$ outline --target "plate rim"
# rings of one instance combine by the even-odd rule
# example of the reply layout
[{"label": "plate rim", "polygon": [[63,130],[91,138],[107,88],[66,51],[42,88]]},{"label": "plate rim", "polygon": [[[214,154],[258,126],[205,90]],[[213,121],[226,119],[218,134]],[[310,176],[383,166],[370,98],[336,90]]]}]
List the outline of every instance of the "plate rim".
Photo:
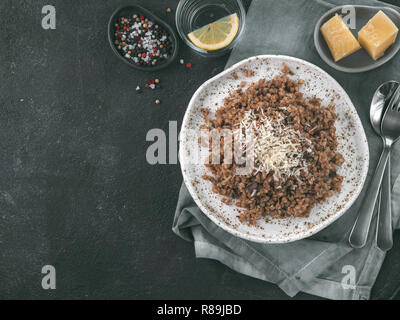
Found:
[{"label": "plate rim", "polygon": [[340,66],[335,62],[331,59],[322,51],[321,46],[319,39],[320,27],[324,18],[333,13],[344,7],[349,6],[357,8],[365,8],[381,10],[388,10],[395,14],[400,18],[400,13],[394,9],[390,7],[386,6],[379,6],[357,5],[341,5],[333,8],[324,13],[318,20],[315,26],[314,31],[314,45],[321,59],[331,67],[339,71],[350,73],[361,73],[373,70],[382,66],[394,58],[395,55],[399,52],[400,48],[400,43],[398,44],[398,48],[389,55],[374,63],[369,66],[362,67],[356,68],[352,68]]},{"label": "plate rim", "polygon": [[[365,184],[368,172],[370,159],[370,155],[368,142],[363,125],[356,109],[349,96],[342,86],[330,75],[323,69],[303,59],[285,55],[257,55],[240,61],[205,82],[196,90],[189,103],[184,116],[179,137],[179,161],[184,182],[191,196],[204,215],[219,227],[230,234],[241,239],[257,243],[272,244],[280,244],[293,242],[307,238],[323,230],[345,214],[358,198]],[[360,173],[362,181],[355,189],[352,197],[336,214],[332,215],[327,219],[320,223],[315,228],[311,228],[302,233],[296,234],[286,238],[276,239],[265,238],[258,236],[246,234],[228,226],[212,214],[208,213],[207,208],[203,206],[192,185],[189,181],[185,171],[187,163],[186,158],[182,156],[185,141],[183,139],[186,135],[189,113],[198,97],[201,93],[210,83],[239,68],[243,65],[253,60],[259,59],[278,59],[300,63],[305,65],[321,73],[329,79],[337,86],[342,89],[344,99],[347,103],[355,112],[357,122],[356,126],[360,128],[360,133],[362,136],[362,141],[366,150],[366,157]]]}]

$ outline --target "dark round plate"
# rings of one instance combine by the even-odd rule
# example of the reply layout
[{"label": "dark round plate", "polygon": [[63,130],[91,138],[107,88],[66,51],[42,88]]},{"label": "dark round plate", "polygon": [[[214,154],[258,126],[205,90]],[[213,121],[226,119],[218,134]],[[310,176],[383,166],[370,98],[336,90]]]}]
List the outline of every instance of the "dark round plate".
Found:
[{"label": "dark round plate", "polygon": [[[155,15],[146,9],[140,6],[136,5],[130,5],[128,6],[120,7],[113,13],[109,21],[108,26],[108,37],[110,45],[113,51],[120,60],[134,68],[138,70],[145,71],[156,71],[164,68],[171,64],[176,58],[178,53],[178,49],[179,45],[177,36],[175,32],[171,26],[160,18]],[[164,28],[169,34],[169,39],[171,43],[172,47],[172,53],[169,58],[161,62],[155,66],[137,66],[133,61],[129,60],[122,56],[115,46],[114,42],[115,40],[114,30],[114,26],[117,21],[119,17],[124,16],[126,17],[134,14],[142,15],[152,20]]]},{"label": "dark round plate", "polygon": [[[347,57],[337,62],[335,62],[327,45],[320,31],[320,27],[337,13],[340,15],[344,6],[340,6],[332,9],[327,12],[320,18],[315,27],[314,36],[315,47],[323,60],[329,65],[337,70],[349,73],[357,73],[372,70],[381,66],[393,58],[400,49],[400,39],[398,37],[393,45],[387,49],[383,57],[375,61],[368,54],[364,49],[361,49]],[[355,9],[356,17],[356,29],[351,31],[357,39],[357,32],[381,9],[396,25],[400,30],[400,13],[393,9],[388,7],[376,7],[357,5],[349,5],[346,7],[352,7]]]}]

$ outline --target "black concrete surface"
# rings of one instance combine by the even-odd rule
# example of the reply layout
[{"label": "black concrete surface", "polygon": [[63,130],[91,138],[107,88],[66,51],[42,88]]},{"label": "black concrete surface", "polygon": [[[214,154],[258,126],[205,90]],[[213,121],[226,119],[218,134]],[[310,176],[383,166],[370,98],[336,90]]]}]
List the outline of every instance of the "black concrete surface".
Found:
[{"label": "black concrete surface", "polygon": [[[107,21],[114,9],[127,1],[86,0],[82,1],[43,0],[27,1],[1,0],[0,5],[0,258],[0,298],[5,299],[212,299],[288,299],[276,286],[235,273],[217,262],[195,259],[192,245],[175,236],[170,229],[182,179],[179,165],[149,166],[144,155],[149,144],[144,137],[151,128],[168,129],[168,121],[177,120],[180,126],[189,98],[204,81],[223,70],[227,57],[208,59],[198,56],[182,44],[179,57],[191,62],[194,67],[187,69],[177,62],[165,70],[155,73],[145,73],[128,68],[114,56],[107,42]],[[394,248],[388,255],[373,292],[374,299],[400,298],[400,235],[396,233]],[[177,0],[135,0],[173,25]],[[41,288],[41,268],[47,264],[55,265],[57,272],[57,290],[46,291]],[[55,5],[57,12],[57,30],[43,30],[41,26],[41,7],[47,4]],[[163,89],[136,94],[135,87],[157,76],[161,81]],[[307,294],[300,294],[295,299],[315,299]],[[172,14],[165,13],[168,6],[174,10]],[[156,98],[162,101],[158,106],[154,102]]]}]

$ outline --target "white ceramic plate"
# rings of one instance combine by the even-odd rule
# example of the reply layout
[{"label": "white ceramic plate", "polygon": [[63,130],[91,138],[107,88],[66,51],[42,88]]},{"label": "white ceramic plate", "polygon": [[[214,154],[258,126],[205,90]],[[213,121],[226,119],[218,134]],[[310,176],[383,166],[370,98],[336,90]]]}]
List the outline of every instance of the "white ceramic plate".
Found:
[{"label": "white ceramic plate", "polygon": [[[367,140],[359,117],[350,99],[342,87],[326,72],[312,64],[296,58],[286,56],[264,55],[247,59],[231,67],[203,84],[196,92],[190,102],[183,121],[180,139],[180,160],[184,181],[190,193],[198,206],[212,221],[225,230],[234,235],[250,241],[265,243],[283,243],[295,241],[312,235],[326,227],[344,214],[358,196],[364,184],[368,169],[369,161],[369,153]],[[198,161],[193,151],[199,148],[197,133],[203,121],[201,109],[207,107],[211,109],[211,118],[214,112],[222,103],[223,98],[242,81],[249,83],[262,78],[271,79],[280,72],[284,62],[295,73],[291,78],[306,80],[301,90],[306,97],[317,97],[323,99],[323,105],[327,105],[333,98],[339,118],[336,123],[339,146],[339,150],[345,158],[345,162],[337,172],[345,177],[341,193],[337,193],[326,202],[315,207],[309,218],[272,219],[268,222],[261,219],[255,227],[240,223],[237,217],[240,210],[233,205],[227,205],[221,202],[222,197],[212,192],[211,183],[202,179],[203,174],[209,173],[205,166]],[[254,71],[254,76],[244,77],[243,70]],[[238,75],[238,79],[234,80],[234,74]]]}]

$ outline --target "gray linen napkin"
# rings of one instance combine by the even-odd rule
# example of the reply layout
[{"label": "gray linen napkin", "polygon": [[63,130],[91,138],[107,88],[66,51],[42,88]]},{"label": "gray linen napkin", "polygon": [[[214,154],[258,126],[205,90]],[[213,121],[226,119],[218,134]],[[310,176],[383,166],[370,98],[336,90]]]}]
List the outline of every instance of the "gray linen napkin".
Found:
[{"label": "gray linen napkin", "polygon": [[[374,240],[375,220],[366,247],[362,249],[352,249],[347,243],[347,237],[356,217],[365,189],[350,210],[337,221],[313,237],[288,244],[276,245],[266,245],[254,243],[234,237],[218,227],[207,218],[196,205],[183,183],[180,193],[172,230],[183,239],[194,242],[196,257],[214,259],[243,274],[276,284],[291,297],[301,291],[330,299],[369,299],[371,290],[386,254],[377,248]],[[369,106],[373,93],[380,84],[388,80],[399,80],[400,55],[379,69],[360,74],[346,74],[332,69],[321,60],[314,47],[313,38],[314,26],[321,15],[334,6],[346,4],[386,5],[381,2],[370,0],[351,1],[335,0],[326,1],[318,0],[253,0],[247,16],[246,31],[241,41],[231,54],[227,67],[250,56],[262,54],[280,54],[294,56],[311,62],[326,70],[342,85],[349,95],[358,111],[368,138],[371,157],[367,185],[376,166],[381,149],[381,141],[374,133],[369,122]],[[393,207],[394,226],[400,229],[400,144],[397,144],[392,155]],[[351,276],[354,270],[355,281],[351,281]]]}]

